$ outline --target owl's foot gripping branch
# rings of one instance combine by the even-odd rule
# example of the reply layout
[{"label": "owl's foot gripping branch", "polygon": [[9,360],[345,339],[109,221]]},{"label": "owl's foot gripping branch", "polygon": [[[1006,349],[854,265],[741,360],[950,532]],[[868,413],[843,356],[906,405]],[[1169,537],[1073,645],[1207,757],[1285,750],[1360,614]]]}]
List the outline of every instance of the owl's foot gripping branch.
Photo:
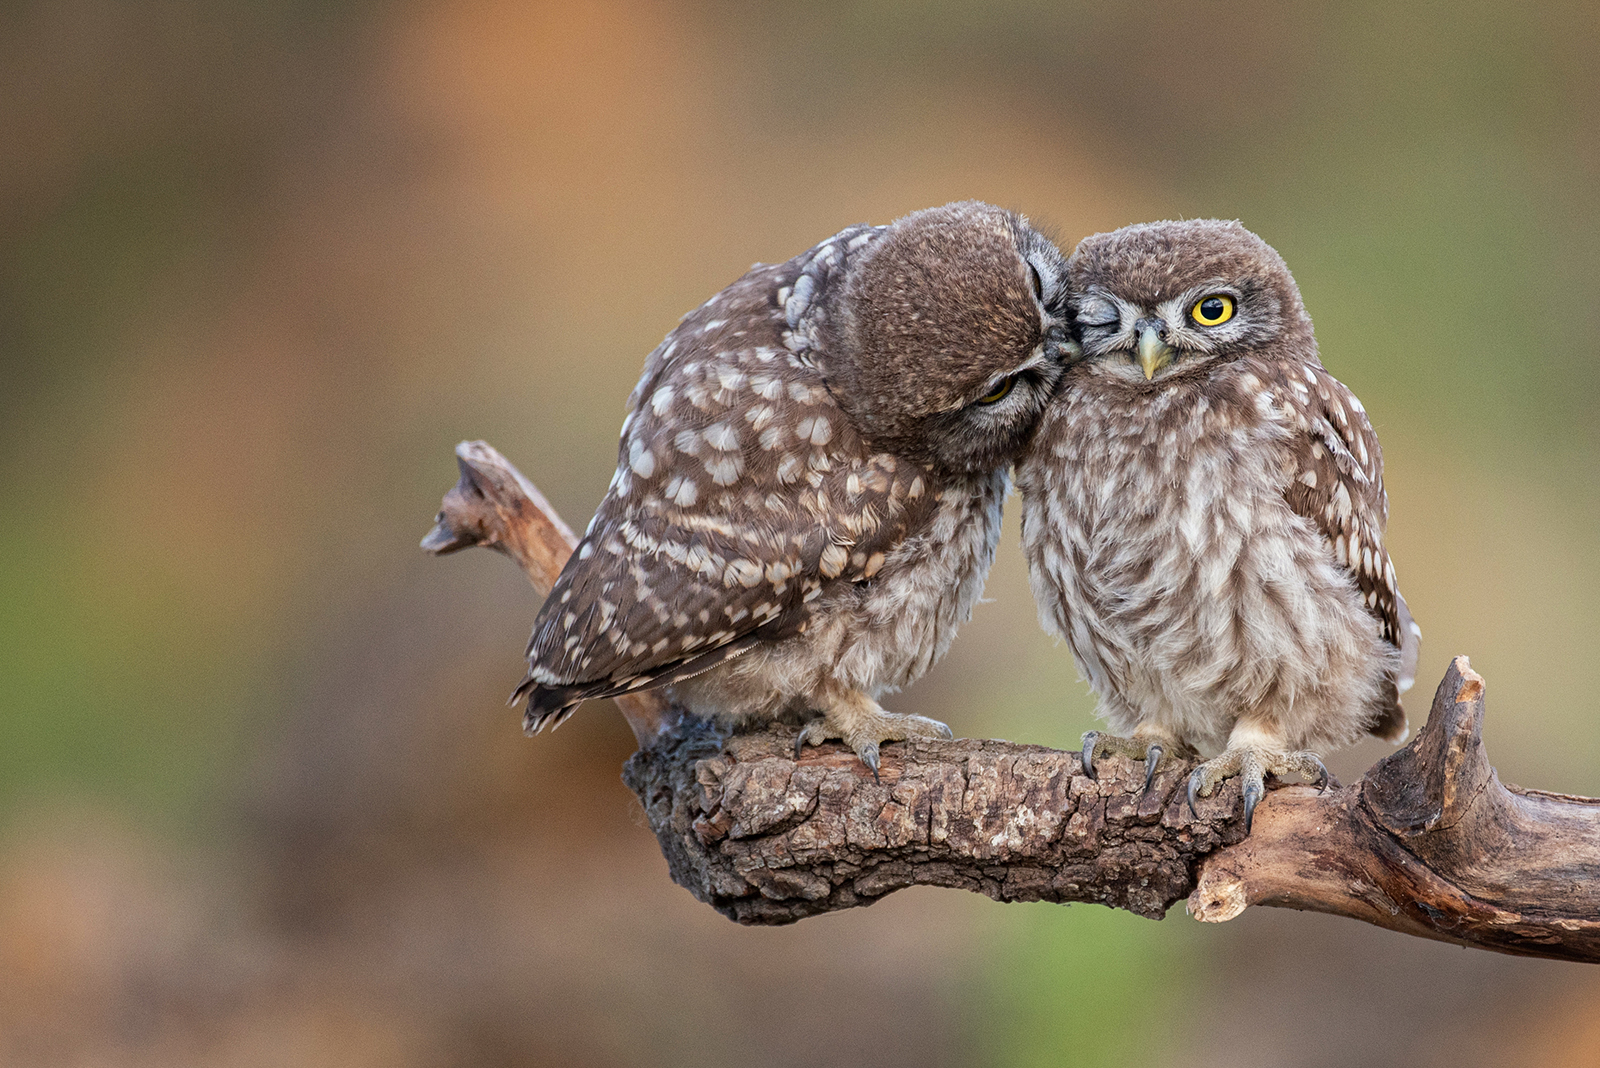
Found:
[{"label": "owl's foot gripping branch", "polygon": [[[729,738],[670,711],[649,691],[618,699],[642,747],[625,767],[625,780],[639,795],[677,883],[741,924],[775,924],[869,903],[907,885],[938,885],[978,891],[1001,901],[1099,902],[1157,918],[1181,898],[1200,921],[1227,921],[1253,904],[1323,911],[1415,935],[1506,952],[1600,963],[1600,801],[1500,784],[1483,748],[1484,683],[1462,656],[1451,663],[1426,724],[1410,744],[1373,766],[1361,781],[1324,792],[1292,785],[1268,792],[1246,837],[1236,783],[1188,808],[1186,763],[1166,759],[1146,791],[1144,766],[1117,755],[1102,759],[1094,779],[1083,773],[1080,754],[994,740],[912,741],[883,747],[878,780],[846,747],[830,744],[795,755],[795,732],[783,728]],[[462,475],[423,546],[437,554],[481,544],[511,555],[541,592],[548,591],[575,539],[532,486],[495,449],[465,442],[457,450]]]}]

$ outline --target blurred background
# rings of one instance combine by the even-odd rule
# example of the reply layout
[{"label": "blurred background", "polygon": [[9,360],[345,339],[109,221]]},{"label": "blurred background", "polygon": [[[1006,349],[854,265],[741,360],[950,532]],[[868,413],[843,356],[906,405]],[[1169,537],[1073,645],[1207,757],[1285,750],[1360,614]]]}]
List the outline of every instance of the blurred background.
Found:
[{"label": "blurred background", "polygon": [[[757,261],[782,261],[845,226],[967,197],[1022,209],[1070,248],[1082,235],[1156,217],[1237,216],[1281,251],[1301,282],[1328,367],[1363,398],[1386,447],[1393,558],[1425,637],[1413,726],[1452,653],[1467,653],[1489,682],[1488,752],[1508,782],[1600,795],[1600,739],[1591,664],[1600,629],[1600,350],[1600,6],[1581,0],[1523,4],[954,2],[746,5],[712,1],[15,0],[0,6],[0,1056],[6,1065],[797,1065],[1600,1064],[1600,972],[1437,945],[1321,916],[1257,909],[1219,928],[1076,907],[998,905],[973,895],[913,889],[856,912],[771,931],[738,929],[674,886],[619,771],[633,740],[611,706],[592,705],[559,732],[527,741],[506,701],[537,601],[511,563],[486,552],[432,560],[415,547],[455,474],[451,446],[481,436],[505,451],[580,528],[607,485],[625,399],[645,355],[677,319]],[[938,716],[958,731],[1070,747],[1092,718],[1068,654],[1039,633],[1012,524],[978,613],[944,665],[889,706]],[[1329,761],[1347,779],[1389,750],[1375,741]]]}]

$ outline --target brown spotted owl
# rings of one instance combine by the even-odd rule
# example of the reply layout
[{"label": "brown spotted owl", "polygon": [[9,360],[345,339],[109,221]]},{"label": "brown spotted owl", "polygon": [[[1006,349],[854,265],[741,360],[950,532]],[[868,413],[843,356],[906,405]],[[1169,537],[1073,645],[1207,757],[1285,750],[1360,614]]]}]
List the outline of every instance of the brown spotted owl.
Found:
[{"label": "brown spotted owl", "polygon": [[1084,239],[1068,262],[1070,310],[1083,353],[1069,368],[1019,471],[1025,548],[1042,623],[1067,642],[1118,736],[1086,735],[1083,766],[1092,776],[1094,756],[1108,750],[1146,759],[1146,786],[1164,751],[1223,751],[1196,769],[1189,782],[1190,803],[1229,775],[1243,775],[1247,827],[1267,774],[1301,772],[1327,780],[1316,751],[1350,744],[1367,732],[1396,741],[1407,731],[1399,696],[1413,682],[1419,638],[1384,546],[1387,507],[1379,442],[1357,398],[1323,368],[1298,288],[1279,254],[1236,222],[1196,220],[1138,225]]},{"label": "brown spotted owl", "polygon": [[785,719],[806,724],[797,746],[841,737],[876,771],[880,742],[911,737],[950,737],[949,727],[928,718],[885,712],[876,699],[917,679],[943,654],[979,596],[994,553],[1009,472],[1059,379],[1068,342],[1062,255],[1021,216],[975,201],[915,212],[888,226],[852,226],[782,265],[759,265],[685,317],[649,357],[629,403],[611,487],[535,622],[528,655],[526,731],[562,722],[582,700],[658,686],[693,713],[731,726]]}]

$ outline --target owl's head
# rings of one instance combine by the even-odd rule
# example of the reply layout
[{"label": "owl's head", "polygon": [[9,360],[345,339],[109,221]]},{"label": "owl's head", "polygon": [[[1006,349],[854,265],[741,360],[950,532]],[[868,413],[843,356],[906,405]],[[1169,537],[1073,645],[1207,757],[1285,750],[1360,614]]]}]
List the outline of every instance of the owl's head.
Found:
[{"label": "owl's head", "polygon": [[1276,251],[1236,221],[1190,220],[1139,224],[1083,239],[1068,262],[1070,308],[1085,360],[1094,361],[1101,371],[1128,378],[1161,381],[1195,373],[1219,360],[1250,354],[1314,351],[1311,324],[1290,271]]},{"label": "owl's head", "polygon": [[831,393],[871,445],[949,472],[991,471],[1012,462],[1025,444],[1061,374],[1070,338],[1066,312],[1065,263],[1055,246],[1017,214],[971,200],[913,213],[884,228],[872,243],[851,259],[842,283],[829,298],[825,375]]}]

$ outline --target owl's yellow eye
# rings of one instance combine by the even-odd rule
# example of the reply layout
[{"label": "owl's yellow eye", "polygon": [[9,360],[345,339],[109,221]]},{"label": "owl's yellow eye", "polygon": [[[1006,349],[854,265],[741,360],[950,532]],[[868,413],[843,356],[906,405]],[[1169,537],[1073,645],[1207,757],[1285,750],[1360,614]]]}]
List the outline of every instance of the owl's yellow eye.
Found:
[{"label": "owl's yellow eye", "polygon": [[1191,315],[1198,324],[1204,326],[1217,326],[1230,320],[1234,316],[1235,306],[1232,298],[1221,294],[1215,294],[1206,297],[1197,302],[1191,310]]},{"label": "owl's yellow eye", "polygon": [[1015,380],[1013,376],[1004,379],[987,395],[978,398],[977,403],[984,405],[992,405],[1004,399],[1012,390]]}]

